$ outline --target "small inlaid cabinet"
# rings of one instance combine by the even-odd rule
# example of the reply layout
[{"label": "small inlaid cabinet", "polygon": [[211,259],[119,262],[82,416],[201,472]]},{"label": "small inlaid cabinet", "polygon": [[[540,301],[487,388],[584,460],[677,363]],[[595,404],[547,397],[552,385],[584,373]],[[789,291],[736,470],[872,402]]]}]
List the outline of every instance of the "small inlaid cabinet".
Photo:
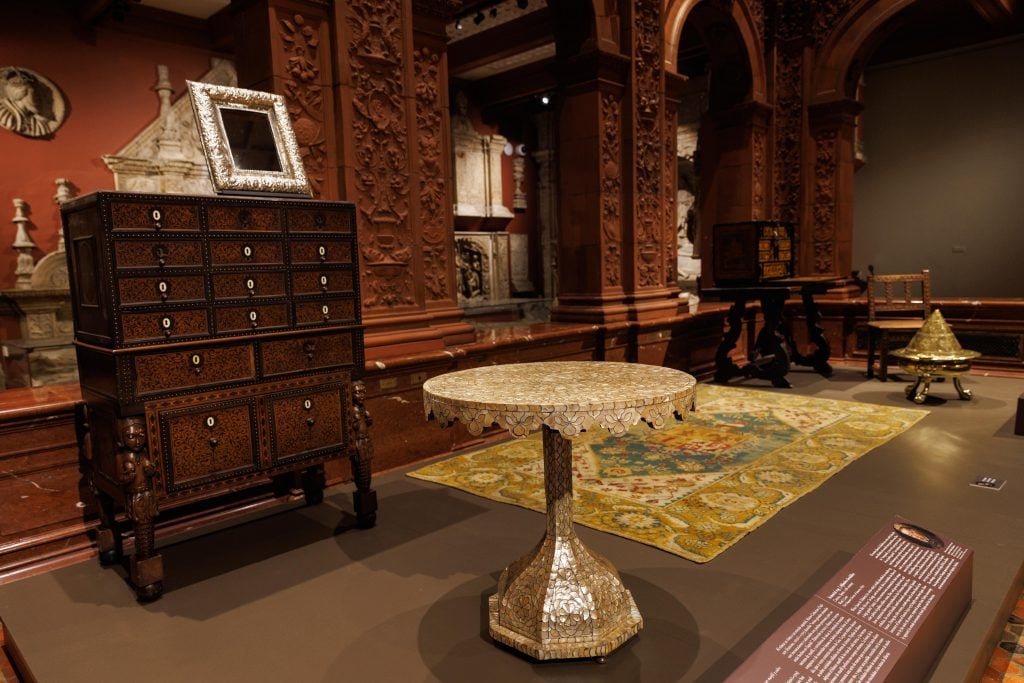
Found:
[{"label": "small inlaid cabinet", "polygon": [[87,405],[88,438],[82,450],[84,470],[102,511],[97,539],[102,563],[120,562],[123,544],[116,517],[123,512],[134,530],[135,551],[129,562],[130,578],[141,600],[155,599],[162,593],[163,566],[154,544],[154,520],[162,510],[217,497],[270,480],[285,484],[298,474],[308,503],[322,500],[325,460],[349,456],[355,481],[354,506],[359,527],[375,524],[376,496],[371,488],[369,422],[362,382],[363,356],[355,215],[350,203],[303,200],[203,197],[99,192],[66,203],[62,209],[69,264],[81,389]]}]

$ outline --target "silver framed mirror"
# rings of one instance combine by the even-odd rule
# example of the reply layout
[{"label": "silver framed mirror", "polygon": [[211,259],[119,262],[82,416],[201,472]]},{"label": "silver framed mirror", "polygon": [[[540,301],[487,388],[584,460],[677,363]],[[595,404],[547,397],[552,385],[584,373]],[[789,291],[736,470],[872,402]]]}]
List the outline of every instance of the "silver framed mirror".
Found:
[{"label": "silver framed mirror", "polygon": [[187,81],[189,92],[214,189],[218,194],[261,194],[308,197],[311,193],[284,99],[277,94],[197,82]]}]

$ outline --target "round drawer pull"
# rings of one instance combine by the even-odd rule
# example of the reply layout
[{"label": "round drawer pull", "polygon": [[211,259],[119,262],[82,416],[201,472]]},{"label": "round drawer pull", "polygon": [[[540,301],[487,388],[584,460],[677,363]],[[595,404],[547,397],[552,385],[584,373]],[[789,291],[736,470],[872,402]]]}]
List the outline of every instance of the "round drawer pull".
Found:
[{"label": "round drawer pull", "polygon": [[313,417],[309,417],[306,419],[306,423],[309,428],[313,427],[315,423],[315,419]]},{"label": "round drawer pull", "polygon": [[150,210],[150,215],[152,222],[154,230],[160,230],[162,227],[162,213],[160,209],[154,208]]},{"label": "round drawer pull", "polygon": [[245,280],[245,285],[248,291],[249,296],[251,297],[255,295],[255,279],[249,278]]},{"label": "round drawer pull", "polygon": [[219,443],[218,439],[211,437],[209,440],[209,444],[211,448],[215,448],[217,447]]},{"label": "round drawer pull", "polygon": [[325,245],[318,245],[318,252],[321,262],[326,261],[327,257],[327,249]]},{"label": "round drawer pull", "polygon": [[323,228],[326,223],[326,218],[324,214],[319,212],[314,215],[314,221],[315,225],[319,228]]},{"label": "round drawer pull", "polygon": [[242,227],[249,227],[251,220],[251,213],[247,210],[244,209],[238,212],[238,218],[239,222]]},{"label": "round drawer pull", "polygon": [[157,261],[158,265],[162,267],[166,264],[166,260],[169,253],[167,247],[161,244],[159,244],[154,246],[152,252]]},{"label": "round drawer pull", "polygon": [[322,308],[322,312],[324,319],[324,320],[328,320],[330,316],[330,310],[328,305],[323,305]]},{"label": "round drawer pull", "polygon": [[325,293],[328,289],[328,275],[320,275],[320,282],[321,288]]},{"label": "round drawer pull", "polygon": [[258,312],[255,310],[251,310],[248,314],[249,319],[253,328],[256,328],[258,325]]},{"label": "round drawer pull", "polygon": [[190,365],[197,375],[200,374],[203,363],[203,357],[199,354],[192,354],[189,363]]},{"label": "round drawer pull", "polygon": [[173,319],[170,317],[163,317],[160,322],[162,328],[165,336],[170,337],[173,326]]},{"label": "round drawer pull", "polygon": [[162,280],[158,282],[157,287],[159,293],[162,301],[167,301],[169,294],[169,285],[167,281]]},{"label": "round drawer pull", "polygon": [[311,341],[305,341],[303,344],[303,350],[308,360],[313,360],[314,354],[316,350],[316,346],[315,342]]}]

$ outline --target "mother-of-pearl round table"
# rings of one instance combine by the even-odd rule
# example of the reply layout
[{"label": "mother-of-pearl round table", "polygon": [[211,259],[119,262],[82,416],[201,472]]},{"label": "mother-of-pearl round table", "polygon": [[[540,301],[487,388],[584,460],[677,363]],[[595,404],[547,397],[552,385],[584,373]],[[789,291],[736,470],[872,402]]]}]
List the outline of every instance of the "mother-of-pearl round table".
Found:
[{"label": "mother-of-pearl round table", "polygon": [[492,637],[537,659],[603,657],[642,629],[642,617],[612,563],[588,548],[577,537],[573,526],[571,438],[597,426],[619,436],[642,420],[657,429],[674,415],[681,420],[693,406],[695,379],[686,373],[658,366],[612,362],[546,362],[479,367],[434,377],[422,385],[426,416],[433,414],[444,426],[460,419],[475,436],[494,423],[521,437],[542,428],[547,523],[545,535],[534,549],[507,567],[500,576],[497,593],[489,598],[489,630]]}]

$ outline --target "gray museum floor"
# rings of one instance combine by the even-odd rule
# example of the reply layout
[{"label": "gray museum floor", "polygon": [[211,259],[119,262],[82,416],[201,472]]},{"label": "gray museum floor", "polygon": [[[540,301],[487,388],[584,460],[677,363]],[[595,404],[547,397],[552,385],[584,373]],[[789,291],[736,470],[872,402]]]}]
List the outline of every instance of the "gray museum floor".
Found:
[{"label": "gray museum floor", "polygon": [[[406,477],[404,469],[375,477],[381,503],[376,529],[334,531],[350,502],[349,485],[329,491],[324,504],[314,508],[297,507],[165,546],[166,595],[155,603],[140,606],[118,572],[90,561],[0,587],[0,614],[39,681],[489,681],[721,681],[896,513],[975,549],[973,599],[931,675],[930,681],[963,681],[1024,559],[1024,437],[1012,435],[1016,399],[1024,387],[1020,378],[984,376],[977,371],[963,381],[976,395],[970,402],[956,400],[951,383],[932,385],[929,415],[905,433],[862,457],[710,562],[701,565],[631,541],[579,527],[581,538],[617,566],[644,616],[645,629],[601,664],[591,661],[535,663],[492,643],[486,633],[486,601],[503,566],[532,547],[544,530],[542,515]],[[805,372],[790,373],[795,393],[913,408],[903,397],[904,382],[865,381],[861,369],[849,366],[827,379]],[[968,486],[980,474],[1008,480],[1000,492]],[[742,385],[781,392],[753,380]]]}]

